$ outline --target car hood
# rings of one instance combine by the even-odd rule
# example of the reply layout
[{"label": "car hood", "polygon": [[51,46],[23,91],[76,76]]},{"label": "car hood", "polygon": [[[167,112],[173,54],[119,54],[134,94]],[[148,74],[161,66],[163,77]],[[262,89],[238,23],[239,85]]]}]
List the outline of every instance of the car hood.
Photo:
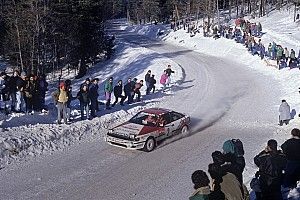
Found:
[{"label": "car hood", "polygon": [[162,129],[162,127],[156,127],[146,126],[138,124],[130,123],[126,122],[128,123],[121,124],[120,126],[114,128],[114,132],[117,132],[118,134],[129,135],[133,134],[134,135],[143,135],[151,132],[156,131],[160,129]]}]

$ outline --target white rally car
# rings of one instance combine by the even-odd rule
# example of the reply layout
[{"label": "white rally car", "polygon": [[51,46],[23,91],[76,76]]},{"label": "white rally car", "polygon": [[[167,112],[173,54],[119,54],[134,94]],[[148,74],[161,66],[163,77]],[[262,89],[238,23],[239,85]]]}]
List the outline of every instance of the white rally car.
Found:
[{"label": "white rally car", "polygon": [[176,134],[184,134],[188,133],[189,128],[190,124],[190,117],[184,114],[179,113],[171,110],[159,108],[152,108],[141,111],[131,118],[129,121],[108,130],[108,132],[105,137],[105,140],[108,144],[120,147],[131,149],[142,149],[149,152],[153,150],[156,146],[158,142],[172,136]]}]

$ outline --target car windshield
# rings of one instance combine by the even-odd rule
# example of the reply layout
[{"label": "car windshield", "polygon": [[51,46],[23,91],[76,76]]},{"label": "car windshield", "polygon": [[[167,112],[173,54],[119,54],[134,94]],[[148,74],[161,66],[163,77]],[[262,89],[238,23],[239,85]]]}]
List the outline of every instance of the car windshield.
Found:
[{"label": "car windshield", "polygon": [[151,114],[143,112],[141,112],[139,113],[130,119],[129,122],[132,123],[139,124],[147,126],[157,126],[157,116],[155,114]]}]

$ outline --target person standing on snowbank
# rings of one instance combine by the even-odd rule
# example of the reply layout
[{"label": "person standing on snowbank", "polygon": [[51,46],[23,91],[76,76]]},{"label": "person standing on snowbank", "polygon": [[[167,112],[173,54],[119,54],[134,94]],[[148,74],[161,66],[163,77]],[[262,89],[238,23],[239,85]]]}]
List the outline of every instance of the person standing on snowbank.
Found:
[{"label": "person standing on snowbank", "polygon": [[110,107],[111,99],[111,95],[113,91],[113,77],[111,77],[106,81],[105,86],[105,91],[106,105],[106,109],[111,109]]},{"label": "person standing on snowbank", "polygon": [[297,181],[300,181],[300,130],[296,128],[294,128],[291,132],[292,138],[287,140],[281,145],[281,149],[282,149],[287,158],[287,165],[285,170],[285,174],[283,186],[286,187],[291,188],[295,188],[297,185]]},{"label": "person standing on snowbank", "polygon": [[279,108],[279,125],[282,126],[284,122],[287,125],[288,124],[290,119],[291,119],[290,108],[289,104],[285,101],[287,100],[282,100],[282,102]]},{"label": "person standing on snowbank", "polygon": [[152,70],[148,70],[148,71],[145,76],[146,90],[146,95],[148,95],[149,94],[151,89],[150,86],[151,71]]},{"label": "person standing on snowbank", "polygon": [[160,82],[163,86],[162,91],[164,91],[165,90],[168,78],[168,76],[166,70],[163,71],[165,72],[161,75]]},{"label": "person standing on snowbank", "polygon": [[97,109],[98,99],[99,94],[98,91],[99,86],[98,85],[99,80],[100,79],[97,78],[93,79],[90,87],[89,94],[91,105],[91,117],[97,117],[96,113]]},{"label": "person standing on snowbank", "polygon": [[171,74],[174,73],[176,73],[171,69],[171,65],[168,65],[167,69],[165,70],[167,75],[168,75],[168,78],[166,83],[168,86],[171,82]]},{"label": "person standing on snowbank", "polygon": [[64,123],[67,124],[67,109],[68,95],[66,90],[66,86],[65,82],[61,82],[59,88],[59,92],[58,96],[57,105],[58,113],[57,124],[61,124],[61,117],[63,116]]}]

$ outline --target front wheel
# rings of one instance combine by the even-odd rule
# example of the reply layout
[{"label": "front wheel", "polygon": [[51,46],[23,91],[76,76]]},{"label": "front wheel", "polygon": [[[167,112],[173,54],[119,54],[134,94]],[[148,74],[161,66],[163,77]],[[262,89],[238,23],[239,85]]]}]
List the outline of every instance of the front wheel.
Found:
[{"label": "front wheel", "polygon": [[184,136],[188,135],[189,131],[188,126],[184,125],[186,126],[183,126],[181,130],[181,134]]},{"label": "front wheel", "polygon": [[155,143],[155,139],[152,137],[151,137],[147,139],[143,149],[148,152],[150,152],[155,148],[156,144]]}]

